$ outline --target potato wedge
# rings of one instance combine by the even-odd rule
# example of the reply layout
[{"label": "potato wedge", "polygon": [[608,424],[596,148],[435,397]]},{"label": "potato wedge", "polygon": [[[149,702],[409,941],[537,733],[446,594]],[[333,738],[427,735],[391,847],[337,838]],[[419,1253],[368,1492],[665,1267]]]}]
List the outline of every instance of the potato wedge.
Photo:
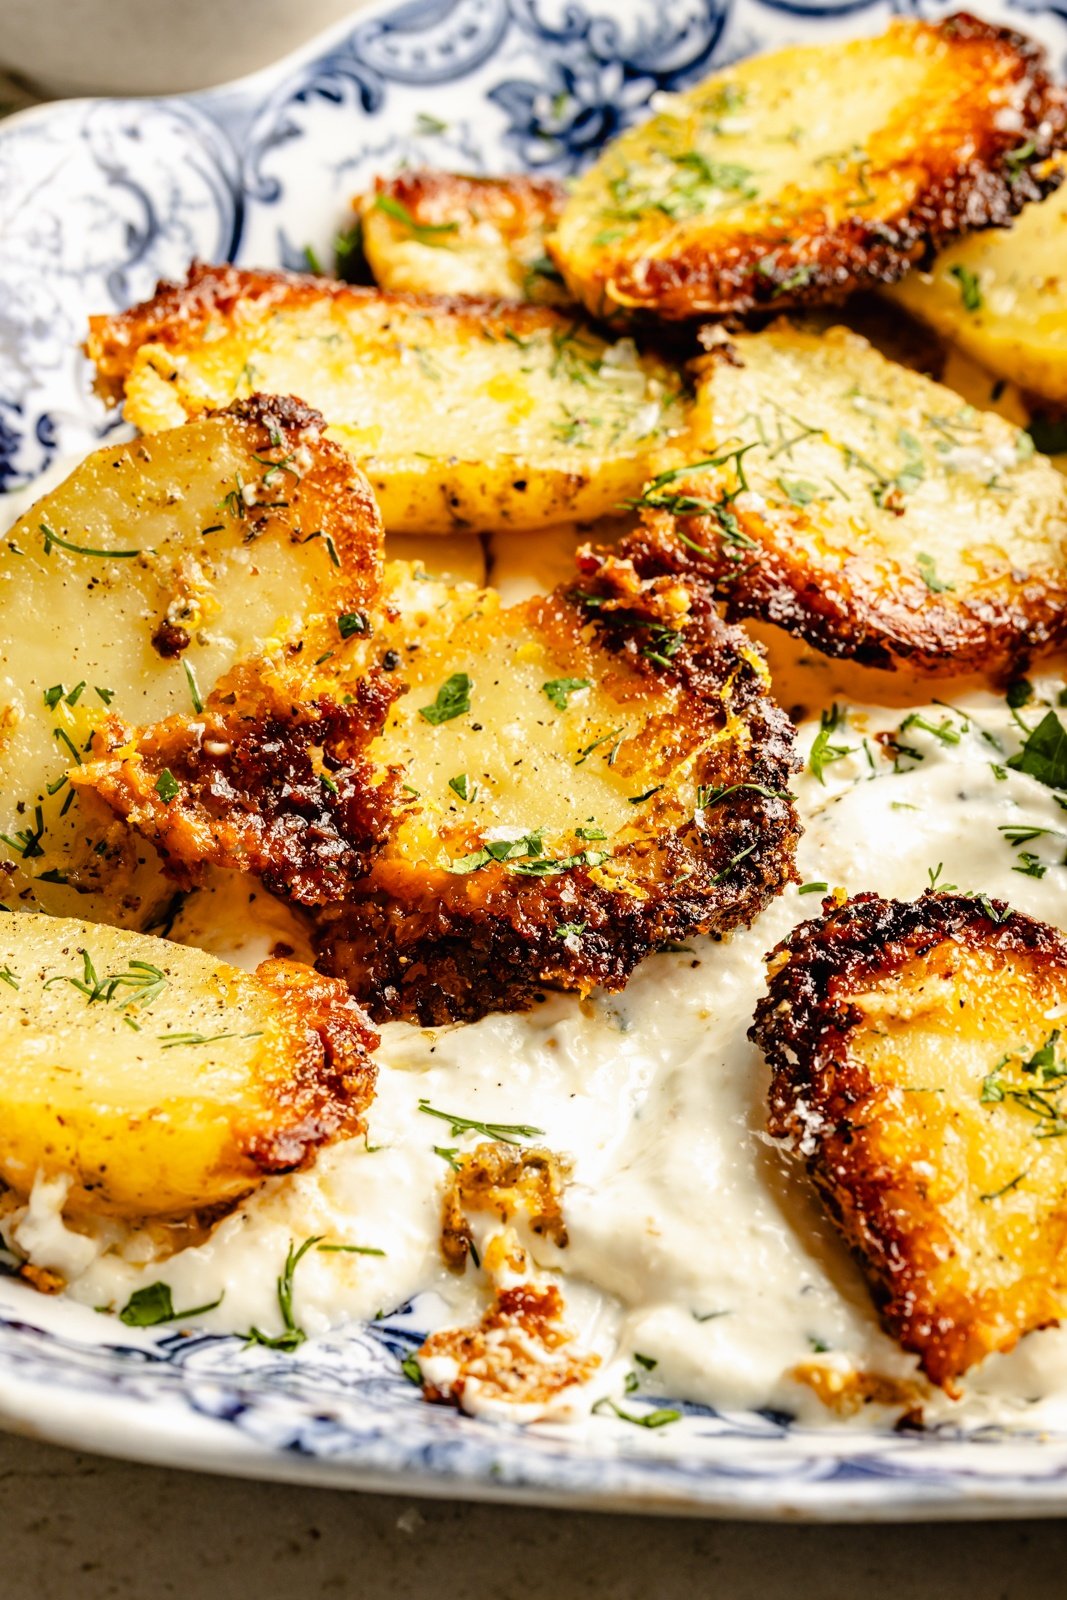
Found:
[{"label": "potato wedge", "polygon": [[619,137],[571,189],[550,248],[570,287],[594,315],[625,320],[641,312],[668,319],[839,301],[856,288],[894,281],[925,254],[964,232],[1007,222],[1025,203],[1040,198],[1056,180],[1039,165],[1064,138],[1065,103],[1045,72],[1043,52],[1028,39],[961,14],[936,23],[900,20],[879,37],[795,47],[744,60],[671,101],[649,121]]},{"label": "potato wedge", "polygon": [[0,847],[4,899],[11,904],[140,925],[170,891],[154,859],[98,806],[87,808],[66,775],[86,761],[94,734],[111,715],[146,722],[206,702],[217,680],[239,660],[258,656],[289,676],[325,651],[342,649],[337,617],[363,614],[379,583],[381,528],[370,492],[341,449],[321,438],[321,419],[293,401],[255,398],[220,414],[142,441],[98,450],[16,524],[0,554]]},{"label": "potato wedge", "polygon": [[624,340],[612,343],[551,308],[490,301],[396,296],[319,279],[202,266],[192,270],[185,286],[162,285],[153,300],[120,315],[93,319],[88,347],[106,395],[125,398],[127,418],[149,433],[229,401],[251,384],[300,395],[325,413],[332,433],[368,474],[389,532],[447,533],[460,529],[528,528],[600,516],[640,489],[650,452],[685,425],[680,377]]},{"label": "potato wedge", "polygon": [[[1052,402],[1067,402],[1067,188],[1062,185],[1042,204],[1027,207],[1010,228],[989,230],[958,241],[941,252],[926,271],[912,272],[888,292],[894,301],[980,361],[990,371]],[[1067,160],[1059,156],[1054,167],[1061,179],[1067,171]]]},{"label": "potato wedge", "polygon": [[429,170],[408,170],[376,181],[373,193],[354,202],[361,221],[364,251],[377,285],[386,291],[425,294],[464,294],[557,305],[573,303],[546,251],[546,234],[555,226],[566,192],[555,180],[520,175],[480,177]]},{"label": "potato wedge", "polygon": [[37,1175],[69,1177],[68,1208],[112,1215],[175,1216],[232,1201],[268,1175],[299,1169],[329,1139],[359,1133],[376,1076],[368,1054],[378,1039],[344,987],[295,962],[270,960],[251,976],[198,951],[125,930],[43,915],[7,915],[0,930],[0,1177],[20,1195],[27,1195]]},{"label": "potato wedge", "polygon": [[822,332],[782,323],[755,334],[737,335],[727,353],[704,363],[687,453],[676,449],[660,457],[661,471],[642,496],[648,522],[658,541],[675,539],[683,569],[710,573],[731,618],[754,617],[777,624],[827,653],[884,669],[904,662],[923,673],[1016,672],[1035,654],[1067,638],[1067,484],[1026,434],[994,413],[975,410],[952,391],[882,356],[860,336],[840,326]]},{"label": "potato wedge", "polygon": [[994,1351],[1009,1351],[1026,1332],[1057,1322],[1067,1309],[1067,1059],[1060,1023],[1067,1012],[1067,940],[1052,928],[986,899],[928,893],[912,904],[860,895],[797,929],[769,956],[770,985],[750,1031],[773,1071],[769,1129],[804,1159],[833,1221],[859,1258],[886,1328],[918,1361],[929,1378],[954,1393],[961,1374]]}]

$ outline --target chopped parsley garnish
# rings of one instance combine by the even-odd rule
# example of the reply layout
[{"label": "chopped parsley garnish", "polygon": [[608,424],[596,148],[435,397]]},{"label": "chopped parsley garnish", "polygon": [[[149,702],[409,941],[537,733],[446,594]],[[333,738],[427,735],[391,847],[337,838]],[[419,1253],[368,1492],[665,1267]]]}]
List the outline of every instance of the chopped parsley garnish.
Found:
[{"label": "chopped parsley garnish", "polygon": [[318,1253],[343,1253],[354,1254],[372,1257],[384,1257],[388,1254],[384,1249],[373,1247],[351,1244],[326,1242],[317,1244]]},{"label": "chopped parsley garnish", "polygon": [[957,281],[960,297],[964,307],[969,312],[979,311],[983,305],[983,298],[979,276],[963,264],[957,264],[949,269],[949,275]]},{"label": "chopped parsley garnish", "polygon": [[809,768],[821,784],[825,784],[825,767],[853,753],[853,747],[831,743],[831,737],[844,723],[845,713],[835,702],[829,709],[821,712],[820,725],[809,755]]},{"label": "chopped parsley garnish", "polygon": [[44,852],[40,842],[45,831],[45,826],[42,807],[37,804],[34,811],[34,825],[16,831],[14,835],[0,834],[0,840],[24,859],[30,859],[43,856]]},{"label": "chopped parsley garnish", "polygon": [[645,802],[664,788],[664,784],[659,784],[642,793],[632,796],[627,797],[630,804],[635,805]]},{"label": "chopped parsley garnish", "polygon": [[812,880],[799,886],[797,892],[800,895],[804,895],[819,892],[826,892],[829,884],[825,881]]},{"label": "chopped parsley garnish", "polygon": [[697,785],[696,810],[701,811],[714,808],[734,793],[747,790],[758,793],[767,798],[789,798],[788,791],[771,789],[764,785],[753,782],[741,782],[726,786]]},{"label": "chopped parsley garnish", "polygon": [[183,666],[194,711],[198,715],[204,711],[204,704],[193,665],[187,659],[183,659]]},{"label": "chopped parsley garnish", "polygon": [[448,780],[448,786],[462,801],[471,802],[476,798],[479,787],[477,783],[470,780],[467,774],[463,773]]},{"label": "chopped parsley garnish", "polygon": [[681,1420],[682,1413],[674,1408],[661,1408],[642,1413],[636,1413],[625,1411],[614,1401],[605,1397],[594,1405],[593,1412],[601,1412],[607,1407],[619,1420],[648,1429],[656,1429]]},{"label": "chopped parsley garnish", "polygon": [[792,503],[800,507],[807,506],[819,497],[819,486],[807,480],[789,480],[779,477],[776,481],[779,488]]},{"label": "chopped parsley garnish", "polygon": [[47,980],[43,987],[47,988],[58,983],[67,983],[85,996],[88,1004],[101,1003],[108,1005],[120,995],[122,1005],[148,1007],[161,995],[168,982],[167,976],[159,967],[141,960],[131,959],[125,971],[99,976],[88,949],[82,949],[82,976],[77,978],[62,973]]},{"label": "chopped parsley garnish", "polygon": [[222,1032],[211,1035],[205,1035],[195,1032],[180,1032],[159,1036],[160,1048],[190,1047],[211,1044],[227,1039],[238,1037],[248,1039],[260,1037],[261,1033],[257,1031],[240,1035],[230,1032]]},{"label": "chopped parsley garnish", "polygon": [[284,1331],[278,1336],[266,1336],[253,1326],[247,1336],[248,1343],[288,1352],[292,1352],[305,1342],[307,1335],[295,1322],[292,1302],[295,1271],[300,1262],[310,1249],[322,1243],[323,1236],[310,1236],[297,1249],[291,1239],[283,1269],[277,1280],[277,1295]]},{"label": "chopped parsley garnish", "polygon": [[558,924],[555,931],[557,937],[564,941],[570,938],[579,939],[586,928],[587,923],[583,921]]},{"label": "chopped parsley garnish", "polygon": [[20,986],[20,980],[17,974],[10,966],[5,964],[4,968],[0,968],[0,981],[12,988],[18,990]]},{"label": "chopped parsley garnish", "polygon": [[1020,678],[1013,681],[1008,685],[1005,696],[1008,707],[1012,710],[1018,710],[1030,703],[1034,697],[1033,684],[1025,678]]},{"label": "chopped parsley garnish", "polygon": [[156,792],[167,805],[171,804],[180,792],[180,786],[168,767],[164,768],[154,786]]},{"label": "chopped parsley garnish", "polygon": [[957,891],[958,887],[955,883],[940,882],[944,866],[943,862],[939,862],[936,867],[928,870],[928,883],[930,892],[945,893],[951,893]]},{"label": "chopped parsley garnish", "polygon": [[447,1122],[452,1136],[457,1137],[467,1132],[474,1132],[492,1140],[513,1145],[521,1143],[523,1139],[531,1139],[544,1135],[545,1129],[527,1125],[508,1125],[485,1122],[446,1112],[432,1107],[427,1099],[419,1099],[418,1109],[425,1114]]},{"label": "chopped parsley garnish", "polygon": [[435,247],[443,247],[448,237],[458,232],[459,224],[455,221],[433,224],[419,222],[402,202],[390,195],[378,194],[373,204],[375,208],[402,225],[416,241]]},{"label": "chopped parsley garnish", "polygon": [[415,1385],[421,1387],[422,1383],[422,1373],[417,1360],[414,1355],[408,1355],[400,1362],[400,1368],[406,1379]]},{"label": "chopped parsley garnish", "polygon": [[164,1282],[158,1281],[134,1292],[118,1315],[121,1322],[130,1327],[151,1327],[170,1322],[189,1319],[215,1309],[224,1299],[223,1293],[215,1301],[195,1307],[176,1311],[173,1304],[171,1286]]},{"label": "chopped parsley garnish", "polygon": [[1005,1069],[1014,1062],[1018,1053],[1004,1055],[981,1083],[980,1102],[986,1105],[1011,1103],[1035,1119],[1034,1137],[1040,1139],[1063,1137],[1067,1132],[1067,1107],[1062,1104],[1062,1092],[1067,1085],[1067,1063],[1057,1058],[1061,1032],[1054,1028],[1042,1045],[1028,1059],[1018,1061],[1018,1070],[1029,1081],[1020,1085],[1006,1082],[1003,1076]]},{"label": "chopped parsley garnish", "polygon": [[544,682],[541,687],[543,691],[553,706],[561,710],[567,709],[570,696],[578,691],[592,687],[591,680],[579,678],[570,678],[566,677]]},{"label": "chopped parsley garnish", "polygon": [[1019,752],[1006,761],[1007,767],[1028,775],[1049,787],[1057,789],[1067,789],[1067,733],[1055,712],[1050,709],[1037,725],[1030,731]]},{"label": "chopped parsley garnish", "polygon": [[141,549],[121,550],[106,550],[94,547],[79,546],[58,535],[47,524],[39,523],[39,529],[44,539],[44,555],[49,555],[54,545],[72,554],[109,559],[128,559],[138,557],[145,553]]},{"label": "chopped parsley garnish", "polygon": [[419,715],[427,722],[436,726],[453,719],[469,711],[472,680],[468,674],[461,672],[451,675],[439,689],[432,705],[419,708]]},{"label": "chopped parsley garnish", "polygon": [[928,590],[935,595],[947,592],[954,592],[955,588],[954,584],[938,576],[933,558],[924,552],[919,552],[916,557],[916,562],[921,577]]},{"label": "chopped parsley garnish", "polygon": [[461,1166],[460,1162],[456,1160],[458,1153],[458,1147],[442,1147],[433,1145],[433,1152],[446,1161],[449,1166],[455,1171],[461,1171]]},{"label": "chopped parsley garnish", "polygon": [[344,639],[365,633],[368,628],[368,619],[362,612],[345,612],[337,616],[337,625],[340,636]]}]

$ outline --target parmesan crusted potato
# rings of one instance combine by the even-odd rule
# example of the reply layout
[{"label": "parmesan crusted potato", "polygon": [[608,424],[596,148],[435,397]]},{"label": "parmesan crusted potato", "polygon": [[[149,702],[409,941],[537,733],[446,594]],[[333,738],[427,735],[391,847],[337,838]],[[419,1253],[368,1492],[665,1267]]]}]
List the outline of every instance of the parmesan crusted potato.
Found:
[{"label": "parmesan crusted potato", "polygon": [[220,416],[94,453],[14,526],[0,556],[0,838],[4,899],[11,904],[138,925],[170,891],[152,854],[72,785],[104,723],[117,715],[136,723],[202,707],[217,681],[238,661],[256,657],[290,678],[323,651],[342,649],[337,618],[360,615],[379,587],[381,530],[372,497],[342,450],[321,438],[321,420],[294,401],[256,398]]},{"label": "parmesan crusted potato", "polygon": [[[433,581],[417,569],[391,568],[384,604],[350,662],[353,675],[338,706],[291,718],[282,737],[265,712],[236,694],[231,717],[242,733],[217,735],[214,710],[119,734],[119,747],[78,774],[119,816],[160,843],[173,870],[196,870],[206,861],[258,871],[272,887],[315,907],[321,965],[346,980],[377,1016],[438,1022],[529,1005],[540,985],[621,988],[643,956],[662,942],[749,922],[790,876],[797,824],[786,785],[795,764],[789,720],[767,696],[763,658],[743,634],[723,627],[705,590],[668,579],[638,580],[622,554],[586,553],[581,581],[507,609],[494,592]],[[308,795],[308,823],[296,832],[272,827],[257,753],[266,746],[286,797]],[[384,720],[375,736],[367,707]]]},{"label": "parmesan crusted potato", "polygon": [[506,609],[493,593],[423,585],[418,604],[410,597],[381,639],[407,685],[368,755],[378,766],[402,770],[405,810],[365,877],[349,887],[343,901],[318,912],[320,965],[348,981],[374,1015],[435,1023],[527,1006],[541,986],[622,988],[643,956],[664,942],[748,923],[791,876],[797,823],[786,787],[795,763],[789,722],[767,695],[762,657],[741,633],[724,628],[705,593],[670,580],[638,581],[623,546],[618,553],[586,552],[581,581]]},{"label": "parmesan crusted potato", "polygon": [[365,253],[376,283],[385,291],[427,294],[464,294],[559,305],[570,299],[546,250],[546,235],[555,224],[564,201],[564,188],[553,180],[526,176],[478,177],[429,170],[404,171],[389,179],[379,178],[371,195],[356,200]]},{"label": "parmesan crusted potato", "polygon": [[266,1176],[301,1168],[324,1141],[360,1132],[376,1079],[368,1054],[378,1039],[344,987],[293,961],[268,960],[251,976],[194,950],[124,930],[42,915],[5,916],[0,932],[0,1178],[20,1195],[27,1195],[37,1175],[69,1178],[68,1208],[124,1216],[175,1216],[234,1200]]},{"label": "parmesan crusted potato", "polygon": [[570,317],[547,308],[484,300],[397,296],[320,279],[204,267],[193,269],[185,286],[161,285],[154,299],[119,316],[94,318],[88,346],[106,396],[125,399],[127,418],[149,433],[226,403],[251,385],[300,395],[323,412],[335,437],[367,472],[389,531],[433,533],[541,525],[597,517],[640,489],[651,451],[683,427],[685,411],[679,376],[623,339],[611,344]]},{"label": "parmesan crusted potato", "polygon": [[839,300],[858,287],[897,280],[915,261],[963,232],[1007,222],[1026,202],[1039,199],[1056,180],[1040,164],[1065,137],[1064,101],[1045,73],[1043,51],[1022,37],[961,14],[936,23],[900,20],[878,37],[790,48],[743,61],[665,104],[650,121],[620,136],[573,186],[549,246],[572,290],[596,316],[625,319],[643,311],[669,319]]},{"label": "parmesan crusted potato", "polygon": [[[1041,204],[1028,207],[1010,228],[985,231],[956,242],[940,253],[927,271],[913,272],[887,293],[900,305],[972,355],[992,372],[1050,400],[1067,403],[1067,187],[1061,186]],[[1062,180],[1067,164],[1061,156],[1053,168]]]},{"label": "parmesan crusted potato", "polygon": [[881,668],[904,662],[921,673],[1012,672],[1067,637],[1067,484],[1026,433],[992,412],[977,411],[952,391],[882,356],[860,336],[840,326],[822,332],[780,323],[760,333],[737,335],[727,353],[705,361],[687,447],[663,453],[643,499],[648,525],[659,544],[674,542],[681,569],[710,574],[732,620],[750,616],[775,623],[828,653]]},{"label": "parmesan crusted potato", "polygon": [[769,1123],[772,1135],[793,1140],[844,1239],[858,1255],[887,1330],[918,1360],[927,1377],[954,1393],[959,1376],[992,1352],[1010,1350],[1025,1333],[1058,1322],[1067,1306],[1067,1052],[1059,1026],[1067,1012],[1067,940],[1047,926],[985,899],[928,894],[910,905],[862,894],[795,930],[769,957],[770,983],[750,1032],[773,1068]]}]

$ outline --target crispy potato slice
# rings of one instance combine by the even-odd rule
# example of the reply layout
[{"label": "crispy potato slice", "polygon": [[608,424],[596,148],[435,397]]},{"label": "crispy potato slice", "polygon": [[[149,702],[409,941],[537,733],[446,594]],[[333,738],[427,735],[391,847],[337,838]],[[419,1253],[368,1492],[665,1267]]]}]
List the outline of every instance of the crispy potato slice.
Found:
[{"label": "crispy potato slice", "polygon": [[[587,552],[582,581],[508,609],[492,591],[431,580],[417,569],[390,568],[386,605],[362,643],[364,677],[354,677],[347,692],[382,706],[381,673],[399,690],[380,734],[359,749],[368,766],[351,766],[344,747],[323,763],[321,724],[290,722],[338,792],[318,786],[312,836],[292,858],[288,834],[257,832],[245,855],[227,859],[223,851],[248,839],[240,812],[245,746],[219,739],[210,761],[176,761],[174,750],[204,752],[211,713],[122,734],[125,746],[80,774],[117,813],[162,842],[172,863],[194,868],[206,861],[269,873],[272,886],[317,906],[319,962],[346,980],[377,1016],[437,1022],[529,1005],[541,985],[621,988],[643,956],[662,942],[749,922],[791,876],[797,821],[785,786],[795,765],[791,725],[767,694],[763,658],[745,636],[722,625],[704,588],[687,589],[674,578],[638,580],[623,553]],[[345,834],[347,807],[359,822],[380,802],[378,843],[355,855]],[[289,791],[291,766],[304,759],[296,745],[277,766]],[[250,707],[246,740],[269,741],[273,729],[258,730]],[[157,786],[164,764],[176,788],[169,802]]]},{"label": "crispy potato slice", "polygon": [[368,1055],[378,1038],[344,987],[295,962],[268,960],[251,976],[198,951],[125,930],[43,915],[6,916],[0,929],[0,1178],[24,1196],[38,1175],[69,1177],[68,1207],[116,1215],[174,1216],[234,1200],[266,1176],[302,1167],[324,1141],[361,1132],[376,1075]]},{"label": "crispy potato slice", "polygon": [[398,656],[408,692],[397,700],[370,758],[386,768],[401,768],[409,804],[393,834],[342,903],[318,913],[320,963],[351,984],[375,1015],[435,1023],[529,1005],[541,986],[622,988],[642,958],[663,942],[748,923],[791,876],[797,822],[785,787],[795,763],[790,724],[766,693],[763,659],[743,634],[723,627],[706,595],[668,579],[637,580],[623,545],[618,554],[587,552],[581,581],[507,609],[493,593],[424,585],[420,610],[407,605],[383,643]]},{"label": "crispy potato slice", "polygon": [[[1054,402],[1067,402],[1067,188],[1062,185],[1040,205],[1027,207],[1010,228],[985,231],[954,243],[938,255],[927,271],[913,272],[887,293],[900,305],[972,355],[994,373]],[[1067,170],[1067,161],[1059,157],[1054,167],[1061,180]]]},{"label": "crispy potato slice", "polygon": [[935,23],[897,21],[881,36],[825,45],[796,46],[740,62],[668,103],[648,122],[620,136],[572,187],[550,247],[573,292],[599,317],[631,317],[642,310],[667,319],[838,301],[860,286],[895,281],[928,251],[967,231],[1005,223],[1027,202],[1040,198],[1055,180],[1039,165],[1064,138],[1064,101],[1044,70],[1043,52],[1031,41],[963,14]]},{"label": "crispy potato slice", "polygon": [[184,286],[161,285],[154,299],[119,316],[94,318],[87,348],[96,363],[102,388],[113,400],[125,393],[127,418],[149,433],[227,402],[251,384],[300,395],[325,413],[333,433],[369,475],[388,531],[430,532],[542,526],[555,520],[596,518],[639,489],[651,451],[685,424],[680,377],[624,339],[611,344],[573,319],[549,308],[494,301],[388,295],[326,280],[199,266]]},{"label": "crispy potato slice", "polygon": [[481,177],[430,170],[413,170],[377,180],[372,194],[356,200],[366,257],[378,287],[391,292],[474,295],[555,305],[569,304],[571,299],[546,251],[546,235],[555,225],[564,201],[564,187],[553,180],[520,175]]},{"label": "crispy potato slice", "polygon": [[994,901],[928,893],[915,903],[890,902],[866,893],[799,927],[769,956],[770,992],[759,1004],[751,1034],[771,1064],[770,1130],[778,1138],[792,1138],[843,1237],[858,1255],[886,1327],[934,1381],[954,1393],[956,1379],[991,1352],[1010,1350],[1024,1333],[1057,1322],[1067,1305],[1067,1057],[1059,1026],[1067,1012],[1067,939],[1052,929]]},{"label": "crispy potato slice", "polygon": [[1067,638],[1067,485],[1026,434],[994,413],[974,410],[952,391],[882,356],[861,336],[839,326],[822,332],[781,323],[756,334],[738,335],[726,355],[706,360],[687,447],[661,455],[663,470],[644,492],[648,522],[658,540],[679,539],[682,564],[711,574],[732,619],[754,617],[775,623],[827,652],[881,668],[901,663],[929,674],[1017,671],[1032,655]]},{"label": "crispy potato slice", "polygon": [[321,419],[296,402],[256,397],[216,417],[94,453],[14,526],[0,556],[0,728],[0,840],[5,900],[36,908],[135,924],[144,922],[158,900],[171,892],[152,857],[103,811],[76,795],[65,774],[85,761],[93,735],[111,715],[145,723],[197,705],[236,661],[257,656],[290,676],[326,650],[341,648],[337,617],[363,613],[380,582],[380,522],[368,488],[342,450],[322,438]]}]

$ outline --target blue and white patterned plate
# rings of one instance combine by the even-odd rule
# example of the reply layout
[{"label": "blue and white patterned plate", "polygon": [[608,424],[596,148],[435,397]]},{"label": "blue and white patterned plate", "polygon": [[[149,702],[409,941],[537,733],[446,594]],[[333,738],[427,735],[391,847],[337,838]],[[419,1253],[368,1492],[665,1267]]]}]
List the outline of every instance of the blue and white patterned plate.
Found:
[{"label": "blue and white patterned plate", "polygon": [[[237,84],[177,99],[72,101],[36,108],[0,124],[0,490],[31,482],[55,457],[88,450],[112,425],[90,393],[88,366],[79,349],[88,314],[123,306],[150,293],[158,276],[182,276],[191,257],[301,268],[309,244],[325,261],[352,194],[368,175],[408,162],[466,169],[575,172],[604,140],[641,115],[654,91],[682,87],[739,56],[785,42],[880,30],[893,12],[946,9],[898,0],[417,0],[399,9],[374,9],[278,66]],[[246,1349],[237,1337],[132,1332],[118,1339],[115,1321],[0,1279],[0,1423],[84,1448],[221,1472],[444,1495],[503,1496],[572,1505],[760,1516],[876,1518],[1052,1513],[1067,1511],[1067,1437],[808,1431],[775,1414],[724,1415],[690,1404],[681,1423],[653,1434],[605,1422],[576,1437],[559,1428],[492,1425],[424,1404],[400,1372],[400,1359],[420,1342],[410,1311],[309,1343],[293,1356]],[[1067,9],[1037,0],[983,9],[1043,38],[1060,70],[1067,64]]]}]

